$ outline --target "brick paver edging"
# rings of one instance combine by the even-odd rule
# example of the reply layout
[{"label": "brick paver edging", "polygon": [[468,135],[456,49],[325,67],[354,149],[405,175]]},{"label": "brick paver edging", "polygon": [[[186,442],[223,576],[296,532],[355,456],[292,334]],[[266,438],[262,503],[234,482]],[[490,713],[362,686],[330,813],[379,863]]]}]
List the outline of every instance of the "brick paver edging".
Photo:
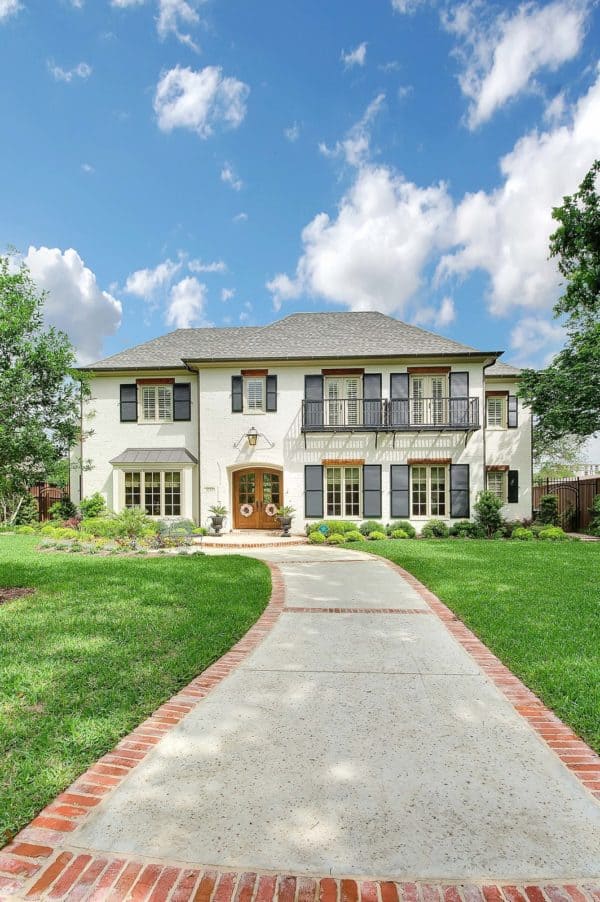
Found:
[{"label": "brick paver edging", "polygon": [[441,600],[410,573],[394,562],[384,559],[387,564],[401,575],[430,607],[453,636],[469,654],[524,719],[593,797],[600,802],[600,756],[567,726],[490,651],[487,647]]},{"label": "brick paver edging", "polygon": [[[251,653],[275,625],[284,607],[285,587],[279,566],[270,562],[265,562],[270,569],[272,588],[268,605],[257,621],[231,649],[160,707],[154,713],[120,741],[117,746],[97,761],[70,786],[37,815],[10,843],[0,850],[0,902],[5,898],[37,898],[42,890],[35,887],[55,885],[50,895],[54,898],[63,898],[57,878],[71,861],[69,871],[79,867],[69,887],[91,861],[91,856],[74,856],[68,852],[58,853],[68,841],[68,834],[75,830],[96,806],[123,781],[134,767],[147,756],[165,734],[172,729]],[[115,902],[122,898],[116,895]],[[86,898],[80,894],[76,898]]]}]

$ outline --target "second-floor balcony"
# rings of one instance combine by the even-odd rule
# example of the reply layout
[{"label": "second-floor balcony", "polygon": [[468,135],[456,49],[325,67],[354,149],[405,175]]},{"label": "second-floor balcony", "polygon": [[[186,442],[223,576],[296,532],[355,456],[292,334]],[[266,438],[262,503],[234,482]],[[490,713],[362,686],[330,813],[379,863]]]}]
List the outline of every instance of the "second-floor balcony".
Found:
[{"label": "second-floor balcony", "polygon": [[472,431],[479,428],[479,399],[475,397],[422,397],[403,399],[379,399],[375,400],[356,398],[313,400],[304,400],[302,404],[302,432],[341,432],[358,431],[393,432],[429,430],[436,431]]}]

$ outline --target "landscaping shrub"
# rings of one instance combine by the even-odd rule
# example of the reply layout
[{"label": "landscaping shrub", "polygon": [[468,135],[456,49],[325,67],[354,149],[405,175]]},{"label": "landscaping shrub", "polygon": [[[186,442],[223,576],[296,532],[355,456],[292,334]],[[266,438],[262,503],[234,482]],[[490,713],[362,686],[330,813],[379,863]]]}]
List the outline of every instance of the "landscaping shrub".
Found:
[{"label": "landscaping shrub", "polygon": [[18,526],[27,525],[36,525],[39,521],[39,512],[38,505],[35,498],[28,492],[23,498],[17,514],[15,518],[14,525]]},{"label": "landscaping shrub", "polygon": [[532,530],[525,527],[518,527],[513,530],[512,534],[512,538],[522,541],[529,541],[534,539],[534,534]]},{"label": "landscaping shrub", "polygon": [[410,538],[407,532],[403,528],[399,528],[393,530],[391,534],[391,538],[396,539],[406,539]]},{"label": "landscaping shrub", "polygon": [[326,540],[324,535],[320,532],[316,531],[312,531],[314,532],[309,533],[308,539],[309,543],[314,544],[324,544]]},{"label": "landscaping shrub", "polygon": [[163,535],[179,535],[183,534],[187,535],[191,535],[196,528],[195,524],[192,520],[184,518],[179,518],[171,521],[158,521],[157,526],[158,532]]},{"label": "landscaping shrub", "polygon": [[334,533],[329,535],[327,539],[327,544],[334,545],[339,545],[344,544],[345,540],[345,536],[339,533]]},{"label": "landscaping shrub", "polygon": [[437,519],[430,519],[423,527],[421,531],[421,537],[426,538],[447,538],[449,534],[449,529],[444,521]]},{"label": "landscaping shrub", "polygon": [[547,526],[539,532],[538,539],[545,541],[568,541],[569,538],[560,526]]},{"label": "landscaping shrub", "polygon": [[52,504],[48,510],[48,513],[51,520],[56,521],[64,521],[74,517],[77,515],[77,506],[67,498],[64,498]]},{"label": "landscaping shrub", "polygon": [[514,530],[525,525],[522,521],[516,520],[514,521],[504,521],[498,530],[494,533],[493,537],[497,539],[506,538],[511,538]]},{"label": "landscaping shrub", "polygon": [[353,530],[344,534],[346,542],[359,542],[366,541],[366,537],[361,534],[359,530]]},{"label": "landscaping shrub", "polygon": [[405,532],[409,538],[416,538],[416,530],[408,521],[402,520],[391,522],[387,527],[386,531],[388,535],[392,535],[394,531],[401,530]]},{"label": "landscaping shrub", "polygon": [[119,535],[120,526],[116,518],[112,517],[105,517],[103,518],[91,518],[82,520],[79,525],[80,530],[98,537],[112,538]]},{"label": "landscaping shrub", "polygon": [[474,506],[476,523],[481,526],[484,531],[486,536],[491,537],[501,528],[503,522],[503,518],[501,514],[502,500],[496,496],[493,492],[487,491],[482,491],[479,495],[477,501]]},{"label": "landscaping shrub", "polygon": [[462,538],[485,538],[486,534],[485,531],[481,525],[472,521],[466,520],[460,520],[453,524],[449,529],[449,535],[453,537]]},{"label": "landscaping shrub", "polygon": [[593,498],[592,506],[588,509],[592,515],[592,519],[588,528],[588,534],[596,536],[600,536],[600,493]]},{"label": "landscaping shrub", "polygon": [[374,530],[370,532],[368,538],[371,540],[384,540],[387,538],[386,533],[381,529],[377,529],[379,530]]},{"label": "landscaping shrub", "polygon": [[118,526],[116,535],[133,539],[140,537],[147,531],[157,532],[157,525],[139,508],[124,508],[114,519]]},{"label": "landscaping shrub", "polygon": [[30,525],[24,525],[16,527],[15,532],[20,535],[31,535],[36,533],[36,529]]},{"label": "landscaping shrub", "polygon": [[107,509],[105,499],[98,491],[87,498],[81,500],[79,506],[83,519],[102,517],[107,515]]},{"label": "landscaping shrub", "polygon": [[315,532],[321,531],[321,527],[326,527],[327,529],[326,535],[335,534],[344,534],[344,533],[356,530],[356,524],[350,521],[330,520],[324,520],[310,523],[306,527],[307,534],[309,535]]},{"label": "landscaping shrub", "polygon": [[385,529],[384,525],[380,522],[370,520],[366,520],[358,527],[360,532],[365,536],[369,536],[374,531],[382,532],[385,536]]},{"label": "landscaping shrub", "polygon": [[197,527],[196,527],[192,530],[192,534],[198,536],[205,536],[207,535],[209,531],[207,527],[199,526]]},{"label": "landscaping shrub", "polygon": [[540,506],[537,518],[540,523],[552,526],[557,526],[559,521],[558,504],[558,497],[553,494],[546,494],[540,498]]}]

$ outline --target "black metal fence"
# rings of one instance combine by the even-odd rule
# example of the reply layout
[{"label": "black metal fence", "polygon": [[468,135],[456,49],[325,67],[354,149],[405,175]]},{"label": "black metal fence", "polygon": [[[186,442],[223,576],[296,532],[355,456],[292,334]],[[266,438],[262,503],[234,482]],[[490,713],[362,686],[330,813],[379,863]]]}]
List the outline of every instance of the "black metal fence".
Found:
[{"label": "black metal fence", "polygon": [[303,401],[302,414],[302,427],[304,431],[318,431],[355,429],[395,431],[429,429],[448,429],[469,430],[479,428],[479,400],[475,397],[438,397],[434,398],[385,399],[341,398]]}]

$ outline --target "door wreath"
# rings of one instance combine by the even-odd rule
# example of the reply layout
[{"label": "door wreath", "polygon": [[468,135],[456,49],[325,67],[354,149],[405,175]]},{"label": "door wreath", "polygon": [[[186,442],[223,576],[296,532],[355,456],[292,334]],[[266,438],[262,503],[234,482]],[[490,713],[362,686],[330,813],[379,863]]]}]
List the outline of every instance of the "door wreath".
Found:
[{"label": "door wreath", "polygon": [[241,504],[240,510],[240,514],[245,518],[249,517],[253,514],[254,510],[253,506],[249,503]]},{"label": "door wreath", "polygon": [[275,517],[277,513],[278,508],[277,507],[274,503],[270,503],[265,506],[265,513],[270,517]]}]

